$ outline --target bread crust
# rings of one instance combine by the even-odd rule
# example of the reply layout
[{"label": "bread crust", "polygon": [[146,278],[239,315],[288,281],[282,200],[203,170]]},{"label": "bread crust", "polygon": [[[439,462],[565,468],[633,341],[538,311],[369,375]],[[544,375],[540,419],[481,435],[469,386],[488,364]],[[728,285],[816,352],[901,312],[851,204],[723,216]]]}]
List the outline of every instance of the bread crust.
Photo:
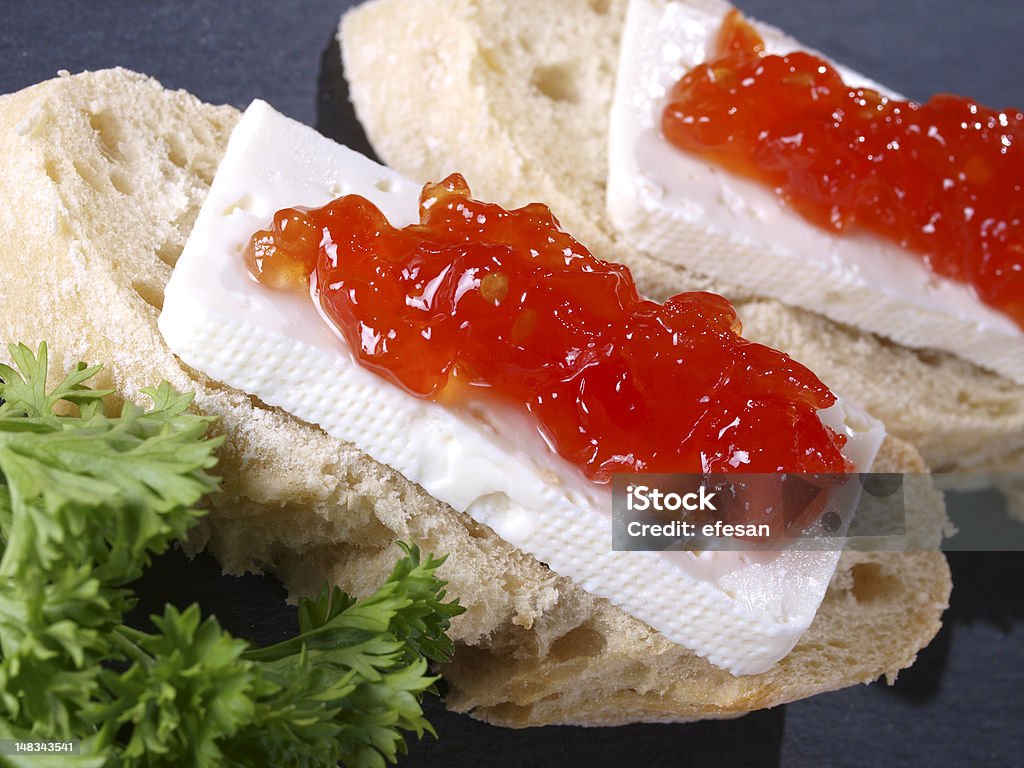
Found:
[{"label": "bread crust", "polygon": [[[205,195],[238,114],[233,108],[206,105],[187,93],[166,91],[154,80],[122,69],[55,79],[0,99],[0,138],[7,149],[0,158],[0,339],[51,343],[54,375],[81,360],[106,362],[98,385],[114,387],[126,399],[161,379],[196,393],[195,409],[220,417],[216,429],[226,437],[219,469],[225,480],[193,545],[210,547],[230,573],[267,567],[278,572],[295,595],[314,591],[325,577],[360,595],[386,576],[397,555],[395,539],[415,540],[426,550],[451,554],[441,573],[469,610],[453,624],[456,659],[444,672],[452,684],[449,705],[497,723],[519,726],[561,722],[601,725],[640,720],[682,720],[733,714],[897,672],[935,633],[949,594],[949,572],[940,553],[909,557],[844,556],[819,616],[794,653],[765,676],[732,678],[606,602],[588,594],[389,469],[319,430],[184,366],[168,350],[155,327],[164,287]],[[883,447],[883,461],[901,469],[923,472],[924,464],[910,446],[893,438]],[[941,511],[939,494],[926,482],[919,503]],[[878,585],[857,596],[865,573]],[[581,680],[600,694],[588,702]],[[864,562],[876,570],[856,570]]]}]

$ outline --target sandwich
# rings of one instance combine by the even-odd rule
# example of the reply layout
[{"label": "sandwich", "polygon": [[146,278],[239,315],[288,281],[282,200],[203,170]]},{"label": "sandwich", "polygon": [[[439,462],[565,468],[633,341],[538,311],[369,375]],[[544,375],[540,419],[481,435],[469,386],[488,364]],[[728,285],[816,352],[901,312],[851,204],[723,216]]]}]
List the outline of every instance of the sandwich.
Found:
[{"label": "sandwich", "polygon": [[[518,726],[552,723],[609,724],[725,717],[899,671],[935,633],[951,587],[945,560],[939,553],[843,553],[823,588],[821,605],[791,652],[762,672],[735,674],[666,636],[608,599],[589,592],[366,452],[260,398],[258,387],[236,389],[174,355],[158,325],[172,273],[215,180],[227,151],[240,115],[232,108],[207,106],[185,92],[167,92],[157,82],[122,69],[59,78],[3,98],[0,129],[12,150],[4,155],[0,198],[17,202],[0,212],[3,317],[2,336],[31,343],[46,338],[66,357],[52,362],[59,369],[78,359],[107,359],[106,382],[126,398],[135,398],[142,385],[163,377],[177,388],[196,391],[196,409],[219,418],[216,427],[225,438],[220,465],[225,483],[194,546],[211,548],[227,570],[273,569],[296,594],[316,588],[325,576],[356,594],[367,592],[391,566],[390,546],[398,537],[450,555],[441,573],[468,610],[451,627],[457,655],[444,672],[450,683],[449,706],[495,723]],[[926,466],[913,446],[889,436],[878,450],[874,470],[920,473],[907,502],[927,515],[941,509],[941,498],[925,475]],[[261,205],[244,188],[206,210],[223,217]],[[295,372],[265,367],[250,357],[252,380],[286,380]],[[388,180],[381,193],[409,184],[386,174]],[[259,107],[252,113],[273,123],[274,115]]]}]

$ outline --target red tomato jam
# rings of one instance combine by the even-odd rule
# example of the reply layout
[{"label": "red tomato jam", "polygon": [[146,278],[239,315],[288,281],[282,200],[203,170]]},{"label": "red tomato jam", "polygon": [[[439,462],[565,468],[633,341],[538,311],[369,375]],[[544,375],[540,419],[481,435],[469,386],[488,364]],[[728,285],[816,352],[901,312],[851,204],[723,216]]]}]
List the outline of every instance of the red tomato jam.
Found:
[{"label": "red tomato jam", "polygon": [[673,145],[704,156],[729,169],[771,185],[790,206],[817,225],[840,233],[855,224],[894,241],[918,255],[936,273],[973,286],[978,298],[1024,325],[1024,115],[1018,110],[997,111],[960,97],[940,94],[923,104],[886,98],[873,89],[849,87],[826,61],[803,51],[782,56],[766,55],[763,40],[737,10],[726,15],[712,59],[688,72],[672,89],[662,117],[662,132]]},{"label": "red tomato jam", "polygon": [[326,317],[341,331],[359,363],[419,398],[472,398],[476,387],[530,412],[551,447],[595,482],[607,482],[615,472],[773,472],[842,473],[851,469],[841,451],[846,438],[823,426],[815,411],[835,403],[835,397],[810,371],[781,352],[743,339],[734,307],[723,297],[703,292],[680,293],[661,304],[642,299],[627,267],[598,260],[562,229],[546,205],[532,204],[512,211],[472,199],[466,181],[456,173],[440,183],[425,185],[420,201],[420,223],[396,230],[373,204],[358,195],[342,196],[320,209],[287,208],[276,213],[271,229],[255,233],[246,252],[247,267],[257,280],[271,286],[311,292]]}]

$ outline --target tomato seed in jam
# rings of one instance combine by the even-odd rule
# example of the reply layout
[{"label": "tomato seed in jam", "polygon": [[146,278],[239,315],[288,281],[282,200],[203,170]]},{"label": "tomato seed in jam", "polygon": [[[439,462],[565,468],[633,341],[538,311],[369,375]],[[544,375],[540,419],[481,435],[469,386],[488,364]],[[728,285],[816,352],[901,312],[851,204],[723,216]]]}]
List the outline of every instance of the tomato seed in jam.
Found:
[{"label": "tomato seed in jam", "polygon": [[531,413],[550,446],[594,481],[606,483],[614,472],[775,472],[840,473],[852,470],[841,451],[846,439],[823,425],[815,412],[836,402],[834,396],[810,371],[783,353],[742,338],[736,312],[726,298],[703,292],[681,293],[660,304],[641,298],[627,267],[597,259],[562,229],[546,205],[532,204],[512,211],[472,199],[466,181],[456,173],[440,183],[425,185],[420,202],[420,222],[400,229],[392,227],[378,208],[361,196],[347,195],[317,209],[287,208],[276,213],[271,228],[254,234],[244,255],[251,274],[264,285],[311,293],[326,317],[341,331],[359,363],[419,398],[472,397],[481,389]]},{"label": "tomato seed in jam", "polygon": [[804,51],[782,56],[766,54],[762,38],[737,10],[726,15],[712,59],[692,69],[671,90],[662,117],[662,132],[672,144],[772,186],[787,204],[815,224],[838,233],[856,225],[900,244],[919,256],[936,273],[972,286],[978,297],[1024,328],[1024,115],[1018,110],[993,110],[961,97],[941,94],[922,104],[888,98],[871,89],[850,87],[827,61]]}]

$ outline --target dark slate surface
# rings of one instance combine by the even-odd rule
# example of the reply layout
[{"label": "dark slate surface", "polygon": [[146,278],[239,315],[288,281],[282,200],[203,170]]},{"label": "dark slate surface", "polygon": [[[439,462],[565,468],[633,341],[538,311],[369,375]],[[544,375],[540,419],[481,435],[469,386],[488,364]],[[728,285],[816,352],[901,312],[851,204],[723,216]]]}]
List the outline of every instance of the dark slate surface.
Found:
[{"label": "dark slate surface", "polygon": [[[669,726],[636,726],[613,729],[547,728],[524,732],[496,729],[430,706],[441,739],[414,744],[405,766],[611,766],[644,765],[734,766],[901,765],[956,766],[1024,766],[1024,554],[953,553],[950,558],[956,587],[944,630],[895,686],[861,686],[731,721]],[[243,106],[254,97],[266,98],[280,110],[360,149],[366,146],[347,104],[332,32],[343,1],[215,3],[203,2],[143,3],[121,0],[37,3],[3,3],[0,12],[0,93],[16,90],[57,73],[122,65],[152,74],[169,87],[187,88],[206,100]],[[1022,6],[1014,0],[988,0],[984,3],[943,0],[745,0],[743,8],[916,99],[940,90],[969,94],[993,106],[1024,105],[1018,58]],[[280,585],[270,577],[222,578],[215,562],[206,555],[191,563],[174,551],[157,562],[142,583],[138,621],[168,601],[182,605],[197,599],[235,632],[260,642],[273,642],[290,632],[296,619]]]}]

